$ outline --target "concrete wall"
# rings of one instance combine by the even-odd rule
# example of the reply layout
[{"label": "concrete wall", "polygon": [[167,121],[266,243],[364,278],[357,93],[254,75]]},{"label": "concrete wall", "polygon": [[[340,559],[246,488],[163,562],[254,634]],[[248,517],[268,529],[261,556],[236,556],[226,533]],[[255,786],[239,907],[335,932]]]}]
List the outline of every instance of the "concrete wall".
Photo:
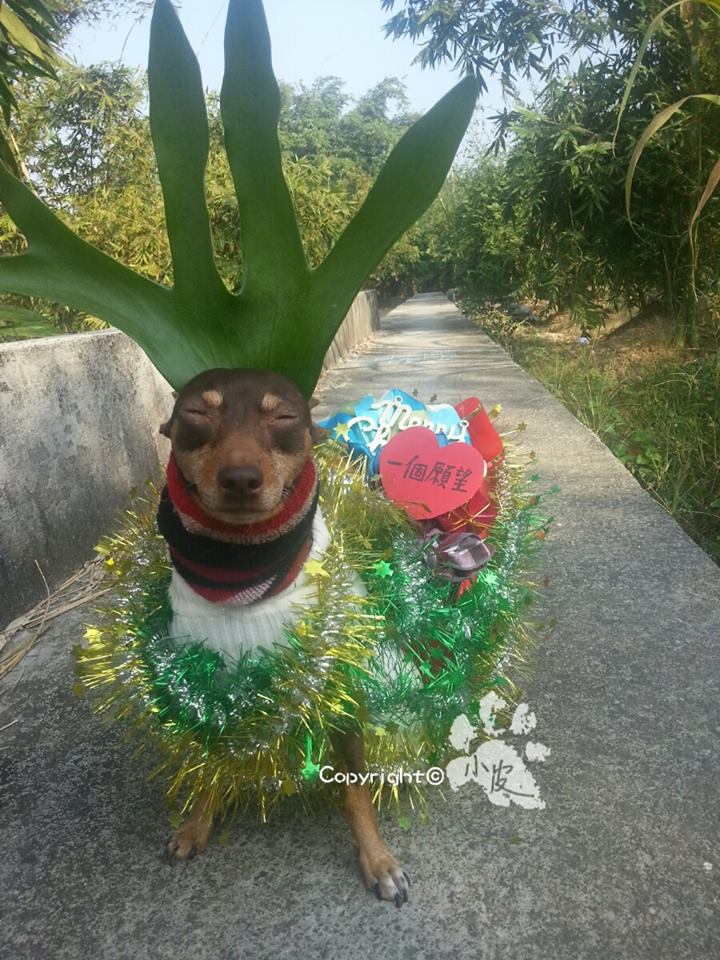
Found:
[{"label": "concrete wall", "polygon": [[340,359],[346,356],[356,344],[363,340],[374,330],[378,329],[380,325],[377,294],[375,290],[361,292],[356,298],[325,357],[324,368],[332,367]]},{"label": "concrete wall", "polygon": [[[92,555],[93,547],[127,502],[129,491],[151,477],[159,477],[169,451],[169,443],[157,430],[172,408],[171,389],[134,342],[116,330],[0,344],[0,628],[44,597],[45,589],[34,560],[38,561],[51,588],[60,583]],[[325,358],[330,366],[379,326],[376,293],[368,291],[360,293]]]}]

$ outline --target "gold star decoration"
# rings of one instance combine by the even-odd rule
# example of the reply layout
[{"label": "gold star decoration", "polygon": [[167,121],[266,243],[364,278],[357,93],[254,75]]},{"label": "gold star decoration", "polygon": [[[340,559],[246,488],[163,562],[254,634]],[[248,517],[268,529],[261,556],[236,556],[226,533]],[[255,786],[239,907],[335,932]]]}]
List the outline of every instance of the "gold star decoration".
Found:
[{"label": "gold star decoration", "polygon": [[339,423],[334,426],[334,439],[340,439],[349,440],[349,426],[347,422]]},{"label": "gold star decoration", "polygon": [[324,569],[323,562],[313,559],[307,561],[304,567],[306,573],[311,577],[318,577],[320,576],[329,577],[329,573]]}]

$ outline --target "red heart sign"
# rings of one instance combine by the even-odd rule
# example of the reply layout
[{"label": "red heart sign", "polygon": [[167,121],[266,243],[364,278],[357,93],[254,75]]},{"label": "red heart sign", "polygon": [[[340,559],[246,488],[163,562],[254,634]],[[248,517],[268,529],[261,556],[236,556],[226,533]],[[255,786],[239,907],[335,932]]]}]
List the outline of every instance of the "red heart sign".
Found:
[{"label": "red heart sign", "polygon": [[432,518],[453,510],[470,500],[481,485],[486,472],[486,462],[482,455],[470,445],[462,442],[453,442],[441,448],[433,431],[425,427],[413,427],[397,433],[383,448],[380,455],[379,472],[384,489],[390,499],[401,504],[412,517],[419,520]]}]

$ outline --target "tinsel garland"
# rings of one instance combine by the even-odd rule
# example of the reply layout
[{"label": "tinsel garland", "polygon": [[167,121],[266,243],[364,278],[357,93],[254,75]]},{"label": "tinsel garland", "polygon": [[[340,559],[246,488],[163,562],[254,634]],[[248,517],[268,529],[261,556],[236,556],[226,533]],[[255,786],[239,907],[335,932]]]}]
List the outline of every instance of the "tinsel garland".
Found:
[{"label": "tinsel garland", "polygon": [[[75,648],[79,692],[99,693],[98,712],[131,722],[131,733],[141,746],[152,744],[159,749],[160,762],[150,775],[166,778],[168,803],[177,813],[186,810],[202,789],[210,792],[212,809],[219,815],[255,799],[263,820],[281,797],[299,793],[305,800],[332,790],[317,778],[321,763],[332,757],[330,731],[361,723],[370,770],[421,770],[449,759],[448,733],[453,720],[462,712],[477,721],[478,699],[495,687],[510,701],[513,689],[505,670],[527,642],[527,611],[534,590],[527,577],[527,561],[546,528],[535,497],[529,493],[522,468],[506,460],[496,468],[499,515],[489,536],[495,553],[474,582],[458,596],[457,584],[434,575],[428,553],[433,547],[419,540],[414,522],[367,481],[363,464],[348,457],[339,443],[328,441],[315,450],[321,477],[321,507],[333,541],[322,561],[309,568],[317,585],[318,603],[303,610],[295,629],[287,631],[287,643],[231,663],[204,645],[168,636],[171,614],[167,593],[171,570],[164,541],[154,526],[158,492],[153,488],[126,513],[122,529],[99,544],[113,590],[86,634],[86,646]],[[375,783],[373,801],[401,800],[399,786]]]}]

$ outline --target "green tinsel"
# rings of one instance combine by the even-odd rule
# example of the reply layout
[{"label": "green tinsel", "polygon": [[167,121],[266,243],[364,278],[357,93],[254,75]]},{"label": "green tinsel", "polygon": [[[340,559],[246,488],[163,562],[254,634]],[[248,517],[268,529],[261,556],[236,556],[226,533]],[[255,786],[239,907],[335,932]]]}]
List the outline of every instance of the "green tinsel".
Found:
[{"label": "green tinsel", "polygon": [[[156,491],[127,513],[122,529],[99,545],[115,590],[86,634],[87,646],[76,650],[79,691],[100,690],[99,710],[131,721],[138,740],[159,746],[163,760],[154,772],[167,777],[169,803],[186,807],[202,789],[211,791],[215,811],[222,812],[256,797],[263,818],[279,797],[299,792],[305,798],[325,788],[318,782],[319,758],[331,756],[329,733],[353,722],[362,724],[370,769],[424,769],[448,758],[447,735],[453,720],[463,712],[476,721],[479,698],[497,686],[508,700],[507,664],[526,640],[526,609],[533,595],[525,563],[546,528],[518,467],[499,465],[496,489],[500,510],[489,539],[496,551],[475,582],[457,598],[457,585],[434,575],[429,562],[432,545],[419,542],[414,522],[367,482],[361,465],[350,460],[336,443],[328,442],[315,450],[321,475],[321,507],[333,541],[317,572],[318,603],[304,610],[296,627],[287,633],[286,644],[231,662],[201,643],[189,643],[169,637],[171,614],[167,593],[171,570],[164,541],[155,530]],[[397,787],[386,784],[376,789],[375,800],[401,796]]]}]

